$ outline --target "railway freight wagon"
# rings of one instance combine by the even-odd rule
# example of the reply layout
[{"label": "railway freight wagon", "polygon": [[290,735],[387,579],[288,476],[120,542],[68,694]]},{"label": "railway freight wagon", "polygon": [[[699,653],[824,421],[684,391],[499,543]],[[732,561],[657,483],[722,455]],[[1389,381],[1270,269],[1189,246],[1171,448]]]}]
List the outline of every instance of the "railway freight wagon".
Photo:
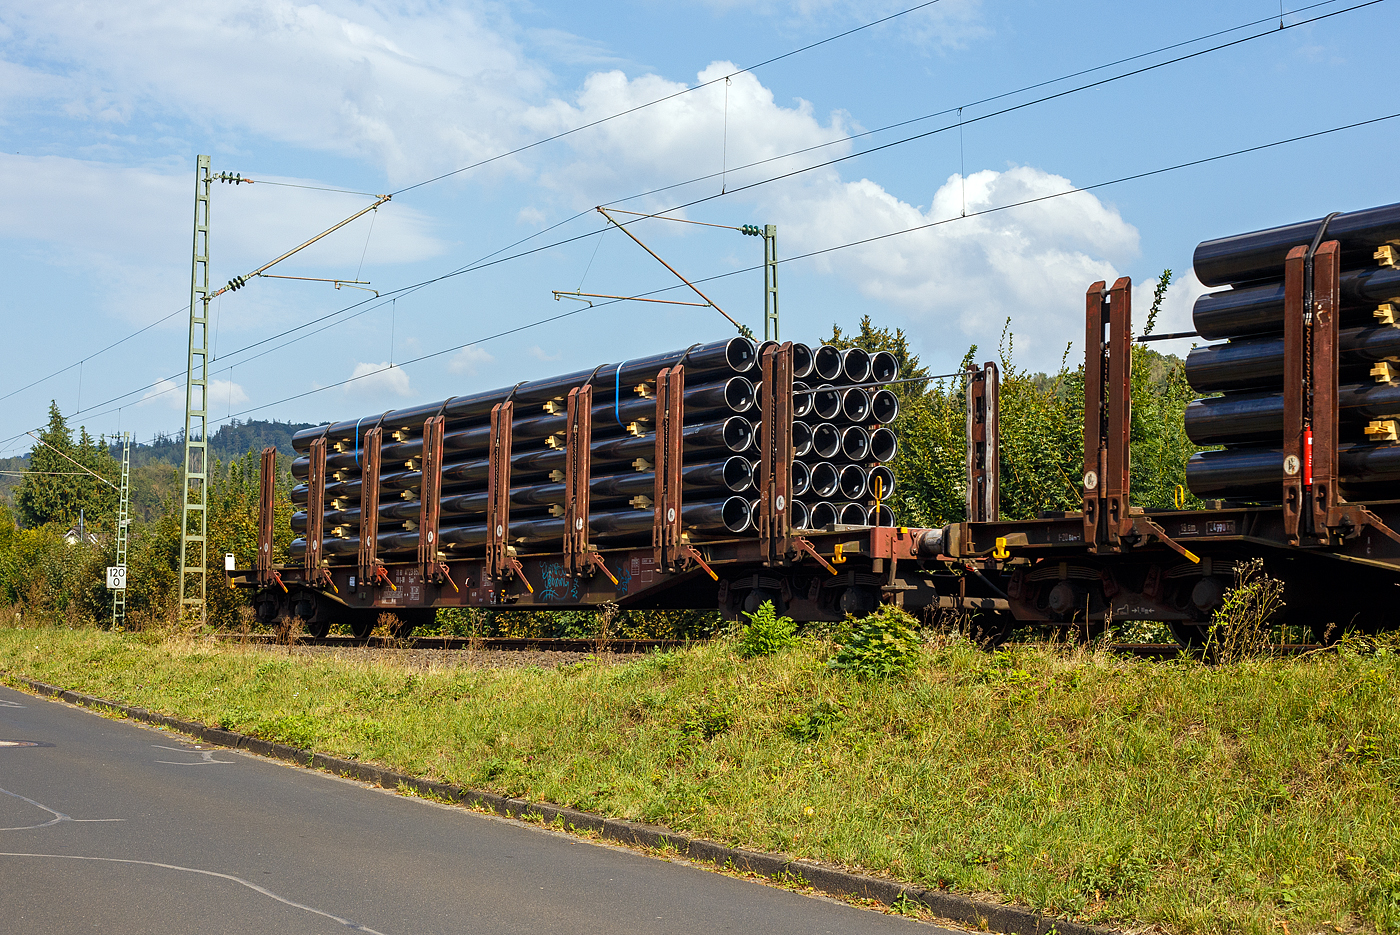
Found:
[{"label": "railway freight wagon", "polygon": [[1009,521],[999,518],[998,374],[993,363],[966,372],[967,436],[966,473],[967,521],[936,529],[904,528],[886,502],[895,489],[896,360],[888,354],[735,339],[307,430],[295,436],[294,563],[272,563],[274,451],[264,451],[259,553],[255,569],[229,571],[233,585],[252,588],[260,620],[297,615],[317,634],[340,622],[365,636],[385,610],[412,626],[442,607],[580,609],[611,602],[635,608],[717,608],[730,619],[767,601],[798,620],[834,620],[892,602],[915,612],[946,608],[971,613],[990,642],[1026,625],[1092,632],[1109,619],[1162,621],[1185,644],[1199,641],[1241,564],[1256,559],[1285,584],[1287,622],[1310,626],[1319,637],[1349,626],[1390,627],[1400,573],[1400,324],[1400,204],[1207,241],[1197,248],[1194,266],[1202,283],[1231,287],[1197,301],[1193,336],[1227,341],[1192,349],[1186,376],[1203,395],[1186,413],[1187,435],[1209,449],[1191,458],[1186,479],[1205,510],[1145,510],[1131,504],[1129,446],[1132,325],[1130,280],[1092,284],[1086,295],[1083,509]]}]

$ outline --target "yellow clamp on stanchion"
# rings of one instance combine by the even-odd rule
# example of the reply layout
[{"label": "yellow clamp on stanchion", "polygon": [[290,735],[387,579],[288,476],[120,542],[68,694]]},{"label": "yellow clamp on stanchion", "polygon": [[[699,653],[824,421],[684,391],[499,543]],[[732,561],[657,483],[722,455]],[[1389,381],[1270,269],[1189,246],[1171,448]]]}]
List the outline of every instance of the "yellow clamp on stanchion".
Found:
[{"label": "yellow clamp on stanchion", "polygon": [[992,554],[994,558],[1001,560],[1011,557],[1007,547],[1007,539],[999,536],[996,540],[996,544]]},{"label": "yellow clamp on stanchion", "polygon": [[837,543],[834,547],[833,556],[831,560],[832,564],[837,564],[844,563],[847,559],[843,556],[843,543]]},{"label": "yellow clamp on stanchion", "polygon": [[1174,489],[1173,494],[1174,507],[1179,510],[1184,508],[1185,504],[1185,491],[1183,485],[1177,484]]}]

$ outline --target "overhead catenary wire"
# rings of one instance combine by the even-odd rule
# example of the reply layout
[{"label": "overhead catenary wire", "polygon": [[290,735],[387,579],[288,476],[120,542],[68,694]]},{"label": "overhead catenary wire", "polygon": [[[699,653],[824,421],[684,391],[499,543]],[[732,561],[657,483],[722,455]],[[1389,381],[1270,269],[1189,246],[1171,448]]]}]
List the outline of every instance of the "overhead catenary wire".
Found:
[{"label": "overhead catenary wire", "polygon": [[[1201,165],[1399,118],[1399,112],[1326,129],[1128,175],[1092,184],[1002,205],[840,244],[781,259],[779,263],[789,263],[948,224],[1123,183]],[[541,319],[482,338],[429,353],[395,365],[402,368],[417,363],[579,314],[592,308],[602,308],[626,300],[614,300],[583,307]],[[331,389],[338,388],[388,371],[387,367],[365,372],[344,380],[240,411],[222,422]],[[762,266],[751,266],[695,280],[701,284],[756,270]],[[677,285],[657,289],[628,298],[654,295],[681,288]],[[0,442],[4,445],[27,432]]]},{"label": "overhead catenary wire", "polygon": [[[847,154],[753,182],[721,194],[717,193],[704,196],[664,209],[659,215],[696,206],[723,197],[826,167],[929,137],[956,127],[955,123],[949,125],[852,153]],[[1108,83],[1234,46],[1255,39],[1277,34],[1278,30],[1272,29],[1266,32],[1256,34],[1118,75],[1049,95],[976,117],[966,123],[974,123],[1067,96],[1074,93],[1102,86]],[[385,291],[383,295],[402,294],[409,290],[415,291],[422,288],[469,272],[473,272],[596,236],[605,228],[600,228],[585,233],[565,238],[523,251],[502,257],[497,255],[512,248],[503,248],[484,260],[479,260],[423,281],[395,290]],[[1291,29],[1344,13],[1385,2],[1385,0],[1368,0],[1359,4],[1286,25]],[[616,204],[712,178],[716,175],[712,174],[605,203],[604,207],[612,208]],[[286,330],[273,338],[265,339],[263,343],[357,307],[353,305]],[[544,230],[519,241],[516,245],[523,243],[550,229],[556,229],[590,212],[583,210]],[[782,156],[771,157],[753,165],[769,162],[823,147],[830,144],[819,144]],[[1256,25],[1259,21],[1210,35],[1212,36]],[[890,126],[898,126],[939,115],[934,114]],[[1312,9],[1335,0],[1324,0],[1303,9]],[[1174,48],[1198,39],[1165,47]],[[953,108],[939,113],[952,113],[958,108]],[[1058,79],[1030,87],[1039,87]],[[1076,74],[1083,74],[1097,69],[1090,69]],[[992,100],[1005,94],[983,100]],[[1119,61],[1128,61],[1139,56]]]},{"label": "overhead catenary wire", "polygon": [[[533,254],[600,234],[601,229],[559,240],[528,250],[502,257],[498,255],[545,233],[556,229],[591,212],[581,211],[555,224],[534,233],[471,263],[435,277],[394,290],[384,292],[385,296],[404,296],[433,284],[468,272],[472,272]],[[974,118],[971,122],[977,122],[1058,98],[1080,91],[1101,86],[1107,83],[1156,69],[1171,64],[1230,47],[1268,35],[1273,35],[1281,30],[1271,29],[1267,32],[1256,34],[1182,56],[1135,70],[1063,91]],[[948,129],[955,125],[944,127],[911,136],[857,152],[844,155],[839,157],[751,183],[724,193],[730,195],[762,185],[768,184],[821,168],[825,167],[928,137]],[[1068,77],[1073,77],[1124,62],[1131,61],[1156,52],[1180,47],[1205,38],[1210,38],[1253,25],[1257,25],[1258,20],[1246,24],[1170,45],[1154,51],[1124,58],[1105,66],[1099,66],[1056,79],[1053,79],[1026,87],[1031,88],[1040,87]],[[343,314],[373,300],[366,299],[359,303],[355,303],[279,333],[225,355],[226,357],[236,355],[253,348],[288,335],[317,323]],[[1368,0],[1340,10],[1336,10],[1308,19],[1289,24],[1282,28],[1290,29],[1359,9],[1379,4],[1385,0]],[[722,196],[718,194],[713,194],[663,210],[662,214],[698,205]],[[691,182],[684,182],[674,185],[618,200],[625,201],[640,197],[670,188],[679,187]],[[156,386],[166,380],[160,380],[113,399],[123,398]],[[1323,0],[1292,12],[1300,12],[1316,8],[1336,1],[1334,0]],[[983,99],[985,101],[995,100],[1018,92],[1013,91]],[[926,119],[934,114],[890,126],[906,125],[917,120]],[[828,144],[820,144],[795,152],[799,153],[812,150]],[[762,267],[751,267],[741,270],[737,270],[733,273],[753,271]],[[771,157],[760,162],[769,162],[775,159],[787,158],[791,153],[786,156]],[[787,262],[795,258],[789,258],[780,262]],[[712,175],[690,181],[696,181]],[[617,204],[609,201],[608,205]],[[105,402],[97,405],[105,405]]]},{"label": "overhead catenary wire", "polygon": [[[779,263],[790,263],[890,238],[1055,199],[1197,166],[1400,118],[1400,112],[1381,116],[1141,172],[1002,205],[831,246],[781,259]],[[396,365],[404,367],[589,311],[588,306],[580,308],[541,319],[462,344],[432,352]],[[381,368],[337,382],[243,410],[233,416],[235,418],[332,389],[338,388],[384,372],[389,368]],[[722,273],[696,280],[703,283],[717,280],[762,268],[753,266]],[[639,295],[652,295],[682,287],[673,285]],[[936,379],[940,377],[919,377],[909,382]],[[600,308],[617,303],[603,302],[591,308]]]},{"label": "overhead catenary wire", "polygon": [[[1061,81],[1067,80],[1156,54],[1185,46],[1258,25],[1265,22],[1273,22],[1273,17],[1269,16],[1166,45],[1109,62],[1034,83],[986,97],[965,104],[901,121],[853,135],[844,135],[839,138],[760,160],[726,171],[739,171],[835,145],[909,125],[939,116],[953,113],[965,108],[974,107],[1020,93],[1040,88]],[[591,212],[591,208],[574,214],[558,222],[504,247],[460,269],[452,271],[444,276],[456,275],[476,268],[477,264],[490,260],[496,255],[567,224]],[[610,206],[708,180],[721,175],[721,173],[710,173],[681,182],[675,183],[603,203]],[[84,361],[89,360],[114,348],[151,329],[188,309],[188,304],[130,334],[83,358]],[[340,188],[263,180],[246,179],[246,181],[269,185],[361,195],[369,197],[378,197],[374,193],[357,191]],[[361,303],[355,303],[342,309],[277,334],[231,353],[235,354],[286,335],[324,319],[358,307]],[[0,397],[1,401],[49,380],[77,366],[81,362],[75,362],[8,393]],[[1333,4],[1341,0],[1319,0],[1319,2],[1312,3],[1287,12],[1289,14],[1294,15],[1324,6]],[[773,62],[821,44],[816,43],[762,62],[743,71],[747,71]],[[1272,29],[1267,33],[1262,33],[1250,38],[1257,38],[1264,35],[1272,34],[1291,27],[1284,24],[1283,20],[1284,12],[1281,7],[1278,29]],[[598,233],[594,231],[579,237],[557,242],[555,245],[562,245]],[[439,281],[439,277],[404,288],[413,289]],[[929,4],[923,4],[885,18],[887,19],[920,9]],[[395,195],[438,179],[430,179],[425,182],[398,191]],[[828,41],[848,35],[849,31],[822,41]],[[1358,8],[1350,7],[1346,9],[1327,14],[1328,16]],[[1315,18],[1290,25],[1297,26],[1315,21]],[[870,25],[876,25],[887,20],[882,19],[861,28],[866,28]],[[530,145],[536,145],[559,137],[552,137]],[[687,90],[698,90],[701,85]],[[459,171],[464,171],[475,166],[469,166]],[[824,163],[815,168],[819,168],[828,164]],[[671,97],[687,92],[682,91]],[[364,302],[373,301],[367,298]],[[1360,6],[1372,5],[1368,3]],[[670,99],[669,97],[657,101]],[[396,293],[404,290],[395,290]],[[147,386],[140,389],[151,388]]]},{"label": "overhead catenary wire", "polygon": [[[953,113],[967,107],[971,107],[997,100],[1019,93],[1087,74],[1120,64],[1139,59],[1146,56],[1170,50],[1246,28],[1265,22],[1272,22],[1272,16],[1252,21],[1222,30],[1163,46],[1156,49],[1119,59],[1113,62],[1050,79],[1022,87],[1018,89],[983,98],[954,108],[950,108],[904,121],[899,122],[851,136],[844,136],[840,139],[807,147],[738,167],[731,171],[738,171],[779,160],[851,140],[918,122],[938,116]],[[576,213],[548,227],[534,233],[473,262],[433,278],[398,289],[384,292],[384,296],[392,296],[396,294],[402,296],[431,284],[469,272],[479,270],[503,261],[531,255],[546,249],[551,249],[599,234],[600,230],[591,231],[587,233],[555,241],[534,249],[497,260],[498,255],[537,237],[563,226],[588,214],[590,210],[584,210]],[[977,122],[1050,100],[1083,90],[1099,86],[1110,81],[1114,81],[1160,67],[1210,52],[1215,51],[1245,42],[1253,39],[1275,34],[1285,28],[1293,28],[1353,10],[1383,2],[1383,0],[1369,0],[1367,2],[1327,13],[1320,16],[1286,25],[1281,25],[1279,29],[1271,29],[1267,32],[1257,34],[1207,49],[1194,52],[1189,55],[1173,59],[1131,72],[1111,77],[1102,81],[1074,88],[1005,109],[977,117],[973,122]],[[881,146],[846,155],[774,177],[747,185],[742,188],[725,192],[726,195],[751,188],[756,186],[791,177],[796,174],[830,166],[838,162],[844,161],[916,140],[950,129],[952,125],[921,134],[897,140]],[[345,313],[373,300],[365,299],[358,303],[354,303],[341,309],[329,313],[250,344],[231,352],[225,353],[225,357],[235,356],[253,348],[291,334],[302,329]],[[611,207],[617,204],[706,180],[715,177],[715,172],[711,174],[697,177],[686,181],[665,186],[605,203],[605,205]],[[672,211],[695,206],[720,196],[713,195],[667,209],[662,214]],[[1320,1],[1289,12],[1296,14],[1334,3],[1339,0],[1320,0]],[[158,386],[161,381],[147,385],[124,395],[133,395],[138,392]],[[167,315],[161,322],[179,313],[183,309]],[[13,392],[19,392],[37,384],[31,384]],[[47,379],[64,371],[58,371],[43,379]],[[155,322],[142,331],[147,330],[160,322]],[[117,345],[114,344],[104,349],[104,351]],[[124,341],[136,335],[131,335]],[[962,126],[961,121],[957,126]],[[0,397],[1,400],[8,397]],[[100,403],[99,406],[107,403]]]}]

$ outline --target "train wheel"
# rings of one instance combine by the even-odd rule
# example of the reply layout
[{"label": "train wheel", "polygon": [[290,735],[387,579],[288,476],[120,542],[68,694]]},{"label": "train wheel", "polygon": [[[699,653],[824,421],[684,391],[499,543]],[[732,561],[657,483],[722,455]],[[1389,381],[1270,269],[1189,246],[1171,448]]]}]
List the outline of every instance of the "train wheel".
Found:
[{"label": "train wheel", "polygon": [[350,629],[353,636],[357,639],[364,640],[368,639],[375,626],[380,612],[374,608],[369,609],[356,609],[351,612],[346,622]]},{"label": "train wheel", "polygon": [[256,596],[254,602],[254,610],[256,621],[265,626],[274,626],[282,613],[281,602],[266,591]]},{"label": "train wheel", "polygon": [[1174,639],[1181,648],[1191,650],[1201,649],[1205,646],[1209,638],[1209,626],[1200,624],[1196,624],[1180,621],[1168,621],[1167,626]]},{"label": "train wheel", "polygon": [[303,591],[295,594],[291,601],[291,613],[303,621],[303,628],[306,634],[317,639],[325,637],[329,630],[330,625],[328,601],[319,597],[315,592]]}]

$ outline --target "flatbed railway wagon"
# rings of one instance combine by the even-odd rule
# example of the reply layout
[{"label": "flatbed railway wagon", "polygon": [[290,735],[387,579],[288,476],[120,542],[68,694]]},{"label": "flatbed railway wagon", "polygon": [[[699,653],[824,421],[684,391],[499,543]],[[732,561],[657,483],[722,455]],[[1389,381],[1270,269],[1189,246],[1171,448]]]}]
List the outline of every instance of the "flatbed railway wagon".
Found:
[{"label": "flatbed railway wagon", "polygon": [[[467,399],[492,418],[480,431],[481,517],[449,534],[442,518],[443,417],[454,401],[311,430],[299,496],[307,505],[299,563],[272,563],[275,451],[264,451],[259,551],[255,568],[228,570],[230,584],[251,589],[261,621],[296,615],[316,634],[339,622],[364,636],[385,611],[413,627],[444,606],[528,610],[597,608],[717,609],[729,620],[768,601],[799,621],[838,620],[891,602],[915,613],[950,610],[969,613],[991,643],[1026,625],[1092,632],[1110,619],[1163,621],[1182,644],[1198,643],[1242,564],[1256,559],[1285,585],[1286,619],[1323,637],[1350,627],[1393,627],[1400,574],[1400,330],[1392,312],[1400,296],[1400,204],[1205,242],[1196,252],[1197,276],[1208,285],[1230,285],[1197,301],[1194,335],[1230,340],[1192,349],[1186,376],[1205,396],[1187,409],[1187,435],[1204,446],[1187,467],[1187,481],[1206,509],[1145,510],[1130,504],[1131,281],[1094,283],[1086,295],[1083,509],[1004,521],[999,514],[998,374],[994,363],[966,371],[966,460],[967,520],[934,529],[901,527],[884,502],[895,481],[868,444],[881,424],[858,399],[832,424],[809,417],[814,401],[840,415],[851,390],[868,390],[894,378],[860,371],[812,390],[793,376],[814,372],[814,358],[839,352],[786,343],[736,349],[735,339],[631,364],[605,365],[571,383],[545,382]],[[714,354],[752,358],[753,420],[745,445],[753,460],[745,509],[692,489],[714,452],[692,453],[695,422],[688,415],[687,367],[703,380]],[[523,399],[555,419],[550,519],[511,523],[510,509],[522,499],[512,482],[511,434],[523,425],[510,410]],[[867,443],[845,453],[867,478],[839,508],[811,509],[813,423],[838,431],[861,426]],[[597,476],[600,450],[615,452],[640,453],[632,464],[648,491],[625,512],[590,512],[590,493],[617,483]],[[623,407],[647,406],[649,426],[628,425],[631,440],[596,440],[592,416],[602,411],[620,426]],[[384,428],[412,451],[403,477],[380,472]],[[359,523],[358,537],[328,538],[321,520]],[[327,471],[327,447],[353,455],[354,470]],[[402,507],[381,508],[381,475],[386,488],[404,487]],[[374,526],[380,516],[408,516],[416,517],[386,535]],[[641,400],[621,402],[622,385],[634,383]],[[361,510],[343,510],[350,486]],[[612,398],[594,407],[595,386]]]}]

